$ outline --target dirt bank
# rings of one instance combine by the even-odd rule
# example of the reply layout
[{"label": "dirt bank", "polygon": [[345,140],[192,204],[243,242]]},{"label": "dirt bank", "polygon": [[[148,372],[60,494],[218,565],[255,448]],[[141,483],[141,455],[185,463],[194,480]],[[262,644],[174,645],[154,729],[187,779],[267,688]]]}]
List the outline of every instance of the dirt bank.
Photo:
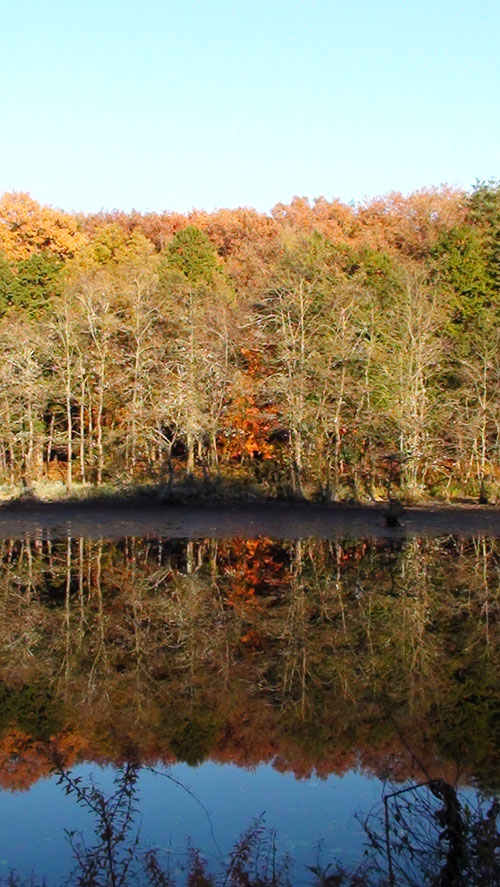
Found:
[{"label": "dirt bank", "polygon": [[399,526],[392,528],[385,526],[384,505],[362,505],[334,504],[326,506],[305,503],[213,504],[202,502],[198,504],[148,504],[133,502],[79,502],[45,503],[30,501],[0,505],[0,538],[19,538],[27,534],[59,538],[68,535],[75,536],[115,538],[125,536],[156,536],[176,538],[229,537],[240,536],[248,538],[263,536],[279,539],[291,539],[312,536],[323,538],[353,537],[398,538],[417,535],[438,536],[449,534],[468,536],[479,534],[500,536],[500,508],[475,505],[410,507],[404,509]]}]

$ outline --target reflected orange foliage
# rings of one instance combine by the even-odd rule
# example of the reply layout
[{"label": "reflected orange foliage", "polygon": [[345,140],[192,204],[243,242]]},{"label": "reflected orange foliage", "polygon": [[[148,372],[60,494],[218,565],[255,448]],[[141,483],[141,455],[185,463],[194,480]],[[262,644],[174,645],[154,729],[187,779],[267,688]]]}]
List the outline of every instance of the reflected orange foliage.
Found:
[{"label": "reflected orange foliage", "polygon": [[85,741],[78,733],[71,731],[63,732],[48,743],[36,740],[14,726],[0,738],[0,788],[15,791],[26,790],[41,778],[48,777],[53,770],[55,757],[65,767],[71,767],[81,754],[86,745]]},{"label": "reflected orange foliage", "polygon": [[[405,779],[414,774],[416,758],[430,771],[451,781],[451,765],[446,762],[451,720],[446,713],[451,690],[462,706],[462,678],[455,677],[456,636],[474,640],[470,655],[462,645],[460,668],[469,654],[472,667],[468,680],[475,679],[484,622],[482,584],[474,591],[474,577],[490,574],[497,586],[498,546],[479,554],[474,543],[417,539],[400,546],[393,540],[374,543],[349,538],[279,543],[267,537],[199,541],[186,542],[129,537],[115,544],[86,540],[87,562],[83,570],[79,543],[68,549],[66,540],[11,541],[4,549],[2,610],[3,678],[7,691],[28,687],[42,672],[63,729],[48,742],[33,738],[7,720],[0,742],[0,786],[21,790],[50,772],[53,753],[68,767],[83,759],[117,763],[133,753],[139,761],[173,763],[179,724],[186,724],[208,737],[201,753],[213,760],[251,767],[265,761],[298,776],[340,774],[356,764],[379,776]],[[475,755],[463,768],[477,766],[495,749],[485,730]],[[496,627],[492,597],[487,639],[489,655],[494,656]],[[417,584],[434,575],[440,580],[437,593]],[[495,672],[488,666],[488,698],[494,700]],[[422,643],[422,654],[404,656],[412,642]],[[25,569],[31,581],[29,598],[20,584]],[[442,704],[446,718],[436,730],[433,722]],[[17,639],[29,635],[31,640],[27,657]],[[65,680],[61,682],[61,662],[69,663]],[[419,599],[425,599],[425,612],[419,613]],[[453,570],[459,552],[460,570]]]},{"label": "reflected orange foliage", "polygon": [[[289,582],[289,567],[274,556],[275,543],[270,539],[262,537],[257,539],[234,539],[229,543],[222,543],[221,558],[222,569],[228,582],[225,586],[226,590],[226,603],[230,606],[249,604],[262,608],[264,604],[260,598],[261,594],[268,597],[271,591],[276,593]],[[255,645],[258,636],[254,630],[247,635],[249,645]],[[255,599],[256,594],[260,600]]]}]

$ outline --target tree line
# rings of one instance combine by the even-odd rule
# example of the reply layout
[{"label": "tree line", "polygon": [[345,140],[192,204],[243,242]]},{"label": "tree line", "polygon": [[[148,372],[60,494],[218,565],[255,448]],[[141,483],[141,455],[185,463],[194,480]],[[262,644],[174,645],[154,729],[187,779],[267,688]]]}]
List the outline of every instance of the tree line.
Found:
[{"label": "tree line", "polygon": [[500,184],[480,182],[468,193],[446,188],[425,190],[406,197],[394,194],[354,207],[320,198],[312,204],[299,197],[265,215],[249,209],[182,215],[172,213],[73,215],[42,206],[25,193],[4,194],[0,201],[0,481],[30,489],[44,477],[61,479],[69,491],[77,484],[159,484],[169,494],[179,485],[197,484],[208,494],[232,489],[267,495],[330,499],[376,498],[397,487],[405,497],[469,495],[494,502],[500,491],[499,439],[500,429],[499,378]]}]

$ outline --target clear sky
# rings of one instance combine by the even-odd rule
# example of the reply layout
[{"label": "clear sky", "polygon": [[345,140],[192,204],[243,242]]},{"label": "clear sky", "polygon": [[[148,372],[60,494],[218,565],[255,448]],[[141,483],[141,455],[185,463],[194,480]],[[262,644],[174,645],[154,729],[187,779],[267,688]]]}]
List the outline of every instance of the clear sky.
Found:
[{"label": "clear sky", "polygon": [[357,201],[393,190],[407,191],[445,183],[469,188],[476,180],[500,177],[500,0],[15,0],[0,0],[1,22],[0,78],[1,88],[0,191],[27,190],[38,200],[67,210],[136,209],[143,211],[248,206],[264,211],[297,195]]}]

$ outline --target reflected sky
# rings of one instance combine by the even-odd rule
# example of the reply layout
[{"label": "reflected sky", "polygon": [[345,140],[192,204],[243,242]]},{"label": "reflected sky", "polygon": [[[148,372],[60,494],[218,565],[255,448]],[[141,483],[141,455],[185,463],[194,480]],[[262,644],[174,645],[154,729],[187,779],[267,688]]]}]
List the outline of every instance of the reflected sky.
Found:
[{"label": "reflected sky", "polygon": [[[253,819],[263,815],[266,826],[277,830],[277,847],[280,855],[289,854],[294,858],[294,876],[309,881],[306,866],[314,863],[320,843],[322,860],[326,863],[341,855],[347,861],[354,861],[361,856],[364,834],[354,814],[371,809],[380,799],[382,782],[353,771],[339,777],[297,779],[291,773],[279,773],[267,764],[251,770],[208,762],[195,768],[183,764],[142,771],[138,780],[139,812],[137,819],[144,847],[153,846],[170,851],[172,868],[181,868],[185,860],[188,841],[192,841],[214,865],[229,852],[240,835]],[[61,883],[72,866],[71,849],[64,829],[81,830],[89,842],[92,838],[93,825],[90,813],[78,806],[72,796],[66,796],[55,776],[38,782],[27,792],[0,792],[1,827],[0,832],[0,875],[6,875],[11,868],[28,875],[33,869],[39,876],[46,875],[49,884]],[[92,777],[105,792],[112,792],[114,768],[85,764],[71,771],[86,782]]]}]

